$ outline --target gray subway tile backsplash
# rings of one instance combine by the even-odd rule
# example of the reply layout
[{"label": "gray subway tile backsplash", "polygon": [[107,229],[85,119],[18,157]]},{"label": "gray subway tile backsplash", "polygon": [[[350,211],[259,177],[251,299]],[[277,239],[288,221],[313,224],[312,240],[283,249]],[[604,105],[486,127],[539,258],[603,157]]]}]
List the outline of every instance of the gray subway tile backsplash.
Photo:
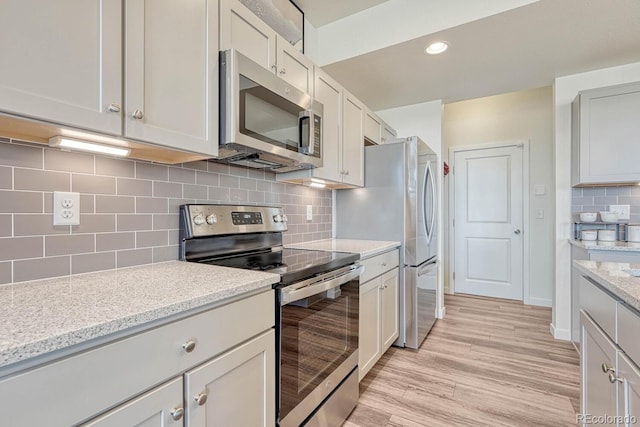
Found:
[{"label": "gray subway tile backsplash", "polygon": [[[186,203],[230,203],[281,206],[289,216],[289,230],[285,235],[285,242],[299,242],[331,237],[331,191],[275,182],[274,173],[203,161],[168,165],[73,152],[64,152],[58,149],[0,138],[0,284],[39,279],[178,259],[179,205]],[[79,226],[52,226],[53,190],[81,192],[81,219]],[[305,221],[306,204],[313,205],[314,218],[312,222]],[[586,200],[593,204],[593,197]]]},{"label": "gray subway tile backsplash", "polygon": [[12,168],[10,167],[0,167],[0,189],[13,189],[13,177]]},{"label": "gray subway tile backsplash", "polygon": [[640,223],[640,187],[631,185],[603,187],[602,186],[594,187],[572,188],[572,213],[577,221],[579,212],[589,212],[608,211],[610,205],[616,205],[621,204],[626,205],[630,205],[630,223]]}]

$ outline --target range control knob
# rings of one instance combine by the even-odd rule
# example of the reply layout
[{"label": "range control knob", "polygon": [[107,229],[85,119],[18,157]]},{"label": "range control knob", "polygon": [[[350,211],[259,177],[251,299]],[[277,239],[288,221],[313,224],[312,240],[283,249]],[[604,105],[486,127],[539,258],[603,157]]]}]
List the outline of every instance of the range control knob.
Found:
[{"label": "range control knob", "polygon": [[273,217],[274,222],[279,223],[283,221],[283,217],[279,214],[275,215]]},{"label": "range control knob", "polygon": [[193,217],[193,223],[197,225],[203,225],[205,222],[205,218],[203,214],[198,214]]},{"label": "range control knob", "polygon": [[282,222],[288,222],[288,219],[286,214],[285,213],[282,217]]},{"label": "range control knob", "polygon": [[206,219],[207,224],[212,225],[216,223],[217,223],[217,218],[215,214],[211,214],[207,216]]}]

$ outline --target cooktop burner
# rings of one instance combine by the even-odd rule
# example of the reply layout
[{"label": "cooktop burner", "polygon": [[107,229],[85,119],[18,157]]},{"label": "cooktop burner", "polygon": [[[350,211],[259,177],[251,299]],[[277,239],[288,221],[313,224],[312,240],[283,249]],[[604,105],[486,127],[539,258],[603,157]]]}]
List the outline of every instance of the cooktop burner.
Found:
[{"label": "cooktop burner", "polygon": [[281,280],[278,286],[286,286],[309,277],[354,263],[359,259],[359,255],[345,252],[329,252],[286,248],[281,250],[241,254],[236,256],[213,259],[203,259],[198,262],[216,265],[238,268],[259,270],[281,275]]}]

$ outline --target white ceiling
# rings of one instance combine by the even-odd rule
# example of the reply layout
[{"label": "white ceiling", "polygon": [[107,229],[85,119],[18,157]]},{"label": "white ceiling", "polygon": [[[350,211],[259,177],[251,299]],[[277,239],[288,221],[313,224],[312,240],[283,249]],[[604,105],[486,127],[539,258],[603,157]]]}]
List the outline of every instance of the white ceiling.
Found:
[{"label": "white ceiling", "polygon": [[371,7],[375,6],[389,0],[298,0],[293,0],[296,5],[303,11],[307,20],[316,28]]},{"label": "white ceiling", "polygon": [[[326,71],[375,111],[379,110],[438,99],[446,103],[551,85],[554,78],[633,62],[640,62],[640,0],[541,0],[534,3],[432,34],[325,66]],[[364,7],[382,3],[378,0],[323,0],[298,0],[309,22],[326,22],[349,15]],[[437,39],[447,40],[451,46],[447,52],[438,56],[428,56],[423,53],[427,40]]]}]

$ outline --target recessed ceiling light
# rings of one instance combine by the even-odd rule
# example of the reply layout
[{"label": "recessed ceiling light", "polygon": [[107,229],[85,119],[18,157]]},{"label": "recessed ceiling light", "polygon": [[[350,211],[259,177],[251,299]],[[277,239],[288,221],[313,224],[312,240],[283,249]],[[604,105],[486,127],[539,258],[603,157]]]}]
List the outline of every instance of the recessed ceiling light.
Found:
[{"label": "recessed ceiling light", "polygon": [[448,46],[449,45],[445,42],[441,41],[439,42],[435,42],[430,44],[425,50],[426,53],[429,54],[433,55],[441,53],[447,50]]}]

